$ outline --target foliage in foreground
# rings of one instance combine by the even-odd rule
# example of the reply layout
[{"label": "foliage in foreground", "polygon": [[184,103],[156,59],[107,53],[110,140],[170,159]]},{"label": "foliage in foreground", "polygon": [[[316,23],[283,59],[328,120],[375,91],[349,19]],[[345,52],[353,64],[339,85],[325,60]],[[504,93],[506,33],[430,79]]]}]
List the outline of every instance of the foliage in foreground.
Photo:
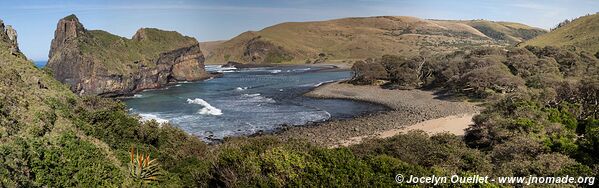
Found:
[{"label": "foliage in foreground", "polygon": [[[109,99],[75,96],[63,85],[21,57],[16,57],[5,50],[0,50],[0,130],[0,187],[132,187],[140,185],[155,187],[216,187],[301,186],[310,187],[369,186],[384,187],[397,186],[394,179],[395,174],[426,175],[514,175],[518,176],[537,175],[549,176],[564,175],[597,175],[599,144],[598,98],[599,83],[594,59],[584,54],[546,48],[525,51],[479,50],[468,53],[456,53],[449,56],[447,67],[438,68],[420,63],[430,61],[423,58],[407,59],[388,57],[381,66],[372,68],[373,72],[391,73],[374,79],[388,79],[390,86],[412,87],[435,86],[430,83],[449,83],[453,91],[466,91],[465,95],[483,96],[487,93],[499,94],[500,98],[475,119],[476,124],[469,129],[465,138],[444,134],[429,136],[417,131],[382,140],[371,140],[349,148],[325,148],[300,141],[283,142],[274,137],[238,138],[226,140],[221,144],[211,146],[173,126],[154,122],[140,122],[138,118],[130,116],[124,105]],[[160,162],[161,172],[159,180],[146,183],[130,174],[131,147],[143,148],[146,156],[151,153],[154,159],[137,160],[145,163],[154,160]],[[509,84],[513,80],[523,80],[514,86]],[[407,75],[402,72],[412,70],[420,70]],[[4,43],[0,42],[0,48],[7,49]],[[468,187],[473,185],[446,185]]]}]

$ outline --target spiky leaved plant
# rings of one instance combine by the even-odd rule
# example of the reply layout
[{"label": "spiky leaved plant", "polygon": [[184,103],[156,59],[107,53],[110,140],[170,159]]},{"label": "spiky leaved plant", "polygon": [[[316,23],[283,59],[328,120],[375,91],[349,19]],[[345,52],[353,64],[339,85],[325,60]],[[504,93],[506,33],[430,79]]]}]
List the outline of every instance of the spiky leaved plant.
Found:
[{"label": "spiky leaved plant", "polygon": [[140,180],[142,185],[146,183],[157,181],[160,175],[160,171],[159,164],[155,159],[151,159],[149,153],[145,155],[137,150],[132,146],[130,150],[130,158],[129,169],[131,176],[135,179]]}]

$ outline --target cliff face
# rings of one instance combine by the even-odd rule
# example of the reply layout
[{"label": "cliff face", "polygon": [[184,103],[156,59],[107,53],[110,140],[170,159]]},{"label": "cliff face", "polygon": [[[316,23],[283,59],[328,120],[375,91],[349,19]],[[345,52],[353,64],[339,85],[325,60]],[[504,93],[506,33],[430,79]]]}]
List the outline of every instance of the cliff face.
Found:
[{"label": "cliff face", "polygon": [[52,42],[47,67],[52,70],[55,78],[61,82],[69,84],[72,91],[81,95],[92,95],[111,96],[128,95],[146,89],[158,88],[177,81],[193,81],[211,77],[204,69],[204,57],[197,41],[190,37],[185,37],[176,32],[142,28],[130,39],[121,37],[102,31],[86,30],[75,15],[71,15],[59,20],[55,33],[55,37]]},{"label": "cliff face", "polygon": [[15,29],[13,29],[11,25],[6,25],[6,27],[1,19],[0,21],[0,40],[1,40],[7,44],[8,44],[10,53],[16,56],[18,56],[22,55],[18,47],[17,37],[17,33]]}]

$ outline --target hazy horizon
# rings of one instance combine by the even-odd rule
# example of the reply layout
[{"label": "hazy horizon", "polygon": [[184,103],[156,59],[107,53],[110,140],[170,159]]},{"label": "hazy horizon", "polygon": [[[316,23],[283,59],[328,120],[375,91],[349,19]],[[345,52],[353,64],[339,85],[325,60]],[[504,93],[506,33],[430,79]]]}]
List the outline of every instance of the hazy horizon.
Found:
[{"label": "hazy horizon", "polygon": [[259,30],[265,27],[284,22],[316,21],[350,17],[385,16],[411,16],[428,19],[468,20],[477,19],[516,22],[545,29],[553,27],[562,20],[574,18],[599,11],[599,2],[588,0],[569,1],[563,0],[539,1],[519,1],[515,0],[503,1],[494,0],[450,2],[439,0],[411,1],[361,0],[342,1],[340,0],[326,1],[306,0],[290,1],[263,0],[250,2],[237,0],[221,1],[191,1],[187,0],[175,1],[140,0],[124,1],[103,1],[97,0],[82,2],[60,1],[50,2],[35,0],[36,1],[0,2],[1,18],[6,25],[12,25],[17,30],[20,48],[29,58],[39,62],[47,59],[49,48],[58,20],[70,14],[76,14],[85,27],[90,30],[99,29],[130,39],[137,29],[144,27],[151,27],[177,31],[185,35],[194,37],[200,41],[226,40],[248,30]]}]

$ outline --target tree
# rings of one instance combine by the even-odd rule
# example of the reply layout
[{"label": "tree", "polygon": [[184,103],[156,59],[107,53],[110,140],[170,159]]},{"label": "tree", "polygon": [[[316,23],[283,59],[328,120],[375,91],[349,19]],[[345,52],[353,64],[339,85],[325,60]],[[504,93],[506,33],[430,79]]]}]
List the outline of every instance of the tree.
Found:
[{"label": "tree", "polygon": [[380,80],[387,79],[387,72],[383,66],[383,65],[371,59],[360,61],[355,62],[352,68],[352,78],[350,81],[351,83],[361,85],[367,85],[374,84],[376,80]]},{"label": "tree", "polygon": [[595,78],[591,78],[583,79],[580,84],[578,89],[579,93],[580,100],[583,108],[583,118],[590,118],[599,119],[599,76],[595,76]]}]

